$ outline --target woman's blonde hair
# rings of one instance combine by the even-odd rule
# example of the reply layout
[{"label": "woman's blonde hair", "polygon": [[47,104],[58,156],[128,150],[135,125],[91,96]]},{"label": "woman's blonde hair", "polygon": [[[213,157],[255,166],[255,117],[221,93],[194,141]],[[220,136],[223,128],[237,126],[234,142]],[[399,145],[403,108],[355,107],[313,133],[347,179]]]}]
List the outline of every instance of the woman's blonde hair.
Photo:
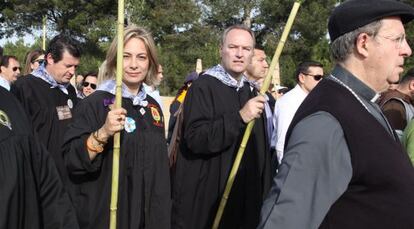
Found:
[{"label": "woman's blonde hair", "polygon": [[[130,25],[125,28],[124,33],[124,39],[123,43],[124,45],[132,38],[137,38],[141,40],[145,45],[149,61],[149,67],[148,72],[144,80],[147,85],[152,85],[156,80],[158,69],[158,65],[159,65],[157,56],[155,43],[151,34],[145,29],[141,27],[134,25]],[[98,78],[98,82],[100,83],[106,80],[115,79],[116,71],[116,63],[117,47],[118,43],[117,38],[114,38],[107,52],[106,59],[106,65],[101,66],[103,71],[100,71]]]}]

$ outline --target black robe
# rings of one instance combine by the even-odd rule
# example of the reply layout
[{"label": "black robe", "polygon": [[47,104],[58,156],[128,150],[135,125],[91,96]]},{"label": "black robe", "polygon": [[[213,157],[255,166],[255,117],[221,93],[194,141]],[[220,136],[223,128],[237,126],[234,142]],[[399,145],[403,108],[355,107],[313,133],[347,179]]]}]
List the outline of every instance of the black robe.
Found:
[{"label": "black robe", "polygon": [[[169,172],[167,152],[164,129],[164,120],[158,103],[151,97],[147,95],[148,106],[144,108],[140,106],[133,106],[131,100],[123,98],[122,105],[127,111],[127,117],[133,118],[136,123],[136,129],[128,134],[124,129],[121,133],[119,192],[117,216],[117,228],[128,229],[144,228],[157,229],[169,228],[171,207]],[[81,101],[75,109],[73,121],[69,126],[64,142],[64,159],[68,171],[70,184],[68,188],[78,216],[80,227],[84,229],[102,229],[109,228],[109,222],[113,149],[113,137],[108,141],[102,153],[98,154],[94,160],[90,161],[85,144],[89,135],[103,126],[109,109],[103,102],[115,97],[111,94],[103,91],[97,91]]]},{"label": "black robe", "polygon": [[[59,172],[63,180],[65,181],[66,177],[61,148],[63,137],[71,118],[59,120],[57,111],[57,107],[74,107],[78,101],[74,87],[70,85],[67,87],[68,95],[57,88],[49,88],[52,86],[43,80],[32,75],[21,77],[12,85],[11,90],[23,106],[32,124],[34,129],[37,133],[41,142],[45,145],[55,161]],[[72,113],[74,109],[70,109]],[[68,102],[69,99],[72,102]]]},{"label": "black robe", "polygon": [[[211,228],[223,192],[246,126],[239,115],[239,111],[249,99],[255,96],[255,91],[251,91],[249,84],[245,84],[243,88],[238,91],[234,88],[228,87],[218,80],[208,75],[203,75],[191,85],[184,104],[184,120],[183,139],[178,156],[174,181],[173,194],[172,228],[191,229],[195,228],[200,229]],[[263,200],[271,184],[271,169],[269,145],[266,141],[263,117],[257,120],[251,135],[220,224],[220,228],[230,229],[235,228],[256,228],[259,221],[260,211]]]},{"label": "black robe", "polygon": [[[0,189],[0,228],[27,229],[54,229],[61,228],[74,229],[78,228],[75,212],[70,202],[68,194],[65,192],[54,162],[43,145],[39,144],[36,137],[34,137],[28,120],[21,106],[11,93],[0,87]],[[11,124],[11,129],[9,128],[7,123]]]}]

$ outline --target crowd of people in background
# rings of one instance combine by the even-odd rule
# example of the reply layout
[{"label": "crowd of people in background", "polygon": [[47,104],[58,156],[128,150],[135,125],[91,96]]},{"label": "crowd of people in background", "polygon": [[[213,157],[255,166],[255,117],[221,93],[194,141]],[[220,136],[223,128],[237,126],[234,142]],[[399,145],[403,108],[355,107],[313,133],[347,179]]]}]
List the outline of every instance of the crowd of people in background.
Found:
[{"label": "crowd of people in background", "polygon": [[[244,25],[231,25],[224,31],[219,41],[220,62],[200,72],[190,70],[171,104],[164,104],[159,89],[165,70],[159,61],[154,40],[149,30],[136,25],[125,26],[123,40],[114,39],[108,49],[106,57],[100,66],[85,73],[78,73],[82,53],[79,41],[66,34],[60,34],[51,39],[46,50],[37,49],[28,52],[22,66],[17,57],[0,49],[0,219],[0,228],[55,228],[82,229],[109,228],[113,155],[115,134],[120,133],[120,166],[116,228],[179,229],[212,228],[236,155],[241,147],[245,150],[218,227],[227,229],[250,228],[268,229],[273,228],[414,228],[414,192],[414,68],[403,73],[404,60],[413,54],[406,38],[404,25],[414,19],[414,8],[404,3],[387,0],[350,0],[339,4],[331,14],[328,24],[332,57],[336,64],[332,70],[315,60],[298,60],[294,77],[297,83],[292,89],[276,84],[261,92],[265,78],[269,75],[269,59],[250,28]],[[122,80],[122,107],[115,107],[117,45],[123,45]],[[248,143],[241,146],[248,123],[255,120]],[[167,111],[170,116],[168,124],[165,118]]]}]

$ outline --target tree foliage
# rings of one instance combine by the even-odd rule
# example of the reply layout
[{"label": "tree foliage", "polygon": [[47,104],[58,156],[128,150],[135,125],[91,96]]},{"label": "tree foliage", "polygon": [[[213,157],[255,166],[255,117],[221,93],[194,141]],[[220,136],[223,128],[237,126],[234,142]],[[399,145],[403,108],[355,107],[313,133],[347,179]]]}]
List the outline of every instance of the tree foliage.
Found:
[{"label": "tree foliage", "polygon": [[[291,87],[296,83],[293,75],[298,63],[308,60],[313,60],[322,62],[325,67],[325,71],[329,71],[332,66],[329,55],[329,45],[327,35],[327,24],[329,15],[337,0],[314,0],[312,1],[304,1],[300,7],[288,39],[280,59],[281,79],[283,85],[287,85]],[[260,32],[259,38],[261,38],[265,44],[267,53],[273,53],[279,41],[294,2],[293,0],[281,0],[276,2],[271,0],[264,0],[260,7],[261,13],[258,19],[260,24],[264,24],[264,28]]]},{"label": "tree foliage", "polygon": [[[148,28],[152,33],[156,42],[160,61],[164,68],[164,81],[160,87],[161,94],[174,94],[182,84],[185,76],[195,69],[196,59],[201,57],[204,69],[219,63],[219,40],[221,32],[229,25],[243,23],[250,26],[254,30],[258,44],[263,47],[270,58],[273,56],[293,4],[294,0],[139,0],[125,0],[125,15],[127,23],[134,23]],[[81,59],[80,72],[96,70],[105,57],[106,50],[116,31],[117,0],[6,0],[0,2],[0,37],[20,36],[27,33],[31,34],[41,28],[43,16],[47,16],[48,22],[49,36],[62,32],[68,33],[81,40],[84,54]],[[333,65],[329,52],[329,41],[327,31],[327,24],[330,12],[340,0],[314,0],[303,1],[300,8],[280,59],[280,64],[282,84],[292,87],[295,83],[293,73],[298,63],[307,60],[315,60],[324,63],[326,73],[330,71]],[[38,38],[34,45],[26,45],[21,38],[17,42],[5,44],[5,54],[16,54],[22,63],[25,53],[29,50],[41,46]],[[407,26],[407,39],[409,43],[414,44],[414,28],[413,23]],[[410,59],[406,62],[407,67],[414,66],[414,61]],[[414,5],[414,0],[403,1]]]},{"label": "tree foliage", "polygon": [[0,6],[1,12],[2,34],[8,36],[12,35],[15,33],[20,34],[26,32],[31,33],[35,29],[41,29],[43,17],[47,16],[47,23],[50,30],[67,33],[77,37],[84,41],[88,40],[97,42],[99,39],[106,38],[110,35],[113,30],[117,12],[116,8],[117,0],[8,0]]}]

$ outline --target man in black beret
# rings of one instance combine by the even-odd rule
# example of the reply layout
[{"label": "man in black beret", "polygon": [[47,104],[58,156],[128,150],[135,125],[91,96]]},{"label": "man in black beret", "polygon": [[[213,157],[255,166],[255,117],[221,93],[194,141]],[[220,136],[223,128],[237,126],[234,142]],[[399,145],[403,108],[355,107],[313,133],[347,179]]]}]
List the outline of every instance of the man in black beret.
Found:
[{"label": "man in black beret", "polygon": [[351,0],[343,3],[334,9],[329,20],[329,28],[332,55],[337,64],[330,76],[322,80],[307,97],[298,110],[286,135],[285,156],[273,181],[273,185],[262,208],[260,228],[296,228],[331,228],[340,229],[377,228],[414,228],[414,171],[407,154],[403,151],[397,137],[378,107],[375,103],[379,93],[387,89],[391,83],[397,82],[403,70],[404,59],[411,55],[411,50],[405,38],[404,24],[414,19],[414,9],[410,6],[397,1],[383,0]]}]

